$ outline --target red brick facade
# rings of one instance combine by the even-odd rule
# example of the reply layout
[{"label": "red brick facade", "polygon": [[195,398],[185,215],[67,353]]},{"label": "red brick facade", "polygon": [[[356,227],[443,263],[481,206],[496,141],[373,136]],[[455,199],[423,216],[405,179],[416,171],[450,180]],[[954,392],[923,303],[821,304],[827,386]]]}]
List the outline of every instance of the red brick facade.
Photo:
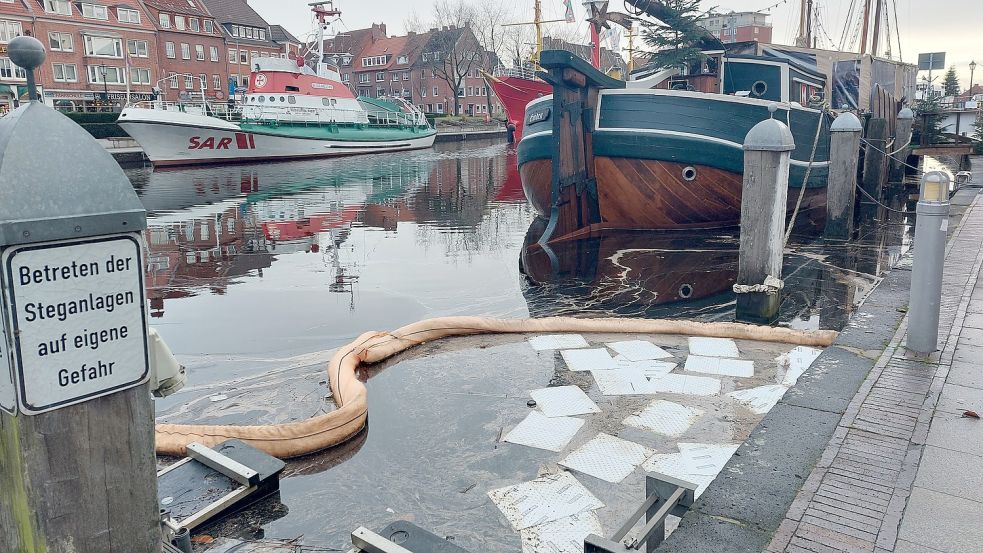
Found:
[{"label": "red brick facade", "polygon": [[182,90],[196,95],[203,92],[206,98],[221,100],[227,98],[227,85],[228,77],[226,45],[221,30],[211,15],[198,0],[144,0],[144,5],[157,29],[160,76],[157,86],[164,100],[177,100]]}]

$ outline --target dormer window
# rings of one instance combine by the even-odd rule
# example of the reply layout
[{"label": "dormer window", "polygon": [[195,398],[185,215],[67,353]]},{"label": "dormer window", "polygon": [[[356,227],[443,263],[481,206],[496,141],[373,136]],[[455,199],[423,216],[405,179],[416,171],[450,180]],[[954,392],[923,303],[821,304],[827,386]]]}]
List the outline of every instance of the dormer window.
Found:
[{"label": "dormer window", "polygon": [[82,3],[81,5],[83,17],[91,19],[108,20],[108,9],[104,6],[94,4]]},{"label": "dormer window", "polygon": [[398,65],[399,64],[407,64],[408,62],[408,57],[404,55],[405,56],[399,56],[397,60]]},{"label": "dormer window", "polygon": [[66,0],[45,0],[44,3],[46,13],[65,15],[72,15],[71,3]]},{"label": "dormer window", "polygon": [[136,10],[124,8],[120,7],[121,8],[117,8],[117,17],[118,21],[125,23],[140,24],[140,12]]}]

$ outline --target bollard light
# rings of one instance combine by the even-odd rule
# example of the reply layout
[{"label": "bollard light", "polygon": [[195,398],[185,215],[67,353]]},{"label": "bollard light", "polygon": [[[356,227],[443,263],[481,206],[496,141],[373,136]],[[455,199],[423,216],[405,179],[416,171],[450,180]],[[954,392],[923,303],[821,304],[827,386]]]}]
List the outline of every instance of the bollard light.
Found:
[{"label": "bollard light", "polygon": [[921,182],[919,201],[924,202],[937,204],[942,203],[948,203],[949,199],[949,191],[951,180],[949,176],[943,172],[939,171],[932,171],[924,175]]}]

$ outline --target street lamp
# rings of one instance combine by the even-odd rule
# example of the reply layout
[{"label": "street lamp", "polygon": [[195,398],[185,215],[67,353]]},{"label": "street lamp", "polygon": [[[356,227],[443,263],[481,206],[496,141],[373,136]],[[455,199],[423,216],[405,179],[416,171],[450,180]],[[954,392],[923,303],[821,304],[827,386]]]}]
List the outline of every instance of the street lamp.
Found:
[{"label": "street lamp", "polygon": [[104,64],[100,64],[99,66],[104,86],[103,101],[108,104],[108,87],[106,79],[107,73],[107,66]]},{"label": "street lamp", "polygon": [[975,61],[975,60],[970,62],[969,66],[971,73],[969,90],[971,95],[973,94],[973,90],[974,72],[977,65]]}]

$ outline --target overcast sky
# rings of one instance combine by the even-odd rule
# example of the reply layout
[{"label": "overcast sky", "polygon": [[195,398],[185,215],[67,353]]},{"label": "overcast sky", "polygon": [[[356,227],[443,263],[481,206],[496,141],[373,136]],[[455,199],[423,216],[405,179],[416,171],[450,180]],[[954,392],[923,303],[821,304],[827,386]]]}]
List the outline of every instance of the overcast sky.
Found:
[{"label": "overcast sky", "polygon": [[[904,61],[915,63],[919,52],[947,52],[946,65],[956,65],[963,89],[969,86],[969,62],[974,59],[981,64],[974,81],[983,85],[983,0],[888,0],[888,4],[896,4],[901,37],[900,52]],[[415,10],[424,20],[429,16],[432,2],[427,0],[337,0],[336,4],[342,11],[343,24],[349,29],[366,28],[372,23],[386,23],[390,34],[402,33],[404,20]],[[281,24],[302,39],[314,29],[306,2],[285,2],[281,0],[248,0],[271,24]],[[814,0],[822,14],[820,21],[822,28],[817,33],[820,37],[821,47],[829,47],[829,38],[839,44],[851,0]],[[774,29],[774,43],[792,43],[798,27],[799,0],[786,0],[769,11]],[[717,7],[722,11],[761,10],[782,0],[703,0],[704,8]],[[471,0],[503,3],[511,7],[518,16],[531,18],[533,0]],[[562,0],[542,0],[545,18],[562,17]],[[582,0],[573,0],[580,29],[586,37]],[[898,56],[897,36],[892,12],[891,27],[894,43],[894,57]],[[621,0],[611,0],[611,11],[623,11]]]}]

